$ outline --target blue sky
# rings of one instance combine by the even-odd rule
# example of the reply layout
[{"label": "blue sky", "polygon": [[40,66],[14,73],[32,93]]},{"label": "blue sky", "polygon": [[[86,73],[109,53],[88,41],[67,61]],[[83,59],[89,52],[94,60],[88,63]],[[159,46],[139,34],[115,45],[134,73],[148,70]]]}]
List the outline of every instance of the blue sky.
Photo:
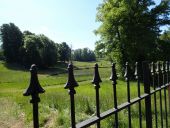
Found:
[{"label": "blue sky", "polygon": [[[11,22],[13,23],[20,28],[21,31],[28,30],[34,33],[39,34],[44,34],[54,41],[58,43],[60,43],[64,41],[68,43],[70,45],[72,45],[73,49],[80,48],[89,47],[90,49],[94,49],[95,45],[95,41],[100,37],[96,37],[93,31],[99,26],[99,23],[96,23],[95,18],[96,20],[96,9],[98,5],[98,4],[102,2],[102,0],[0,0],[0,25]],[[157,3],[158,3],[162,0],[155,0],[156,2]]]}]

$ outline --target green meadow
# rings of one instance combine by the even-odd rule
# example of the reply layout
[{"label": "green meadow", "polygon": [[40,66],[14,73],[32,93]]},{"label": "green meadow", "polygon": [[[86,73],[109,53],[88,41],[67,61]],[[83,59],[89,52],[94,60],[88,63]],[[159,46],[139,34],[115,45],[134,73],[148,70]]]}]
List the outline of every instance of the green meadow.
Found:
[{"label": "green meadow", "polygon": [[[0,120],[0,128],[32,128],[32,104],[29,103],[31,97],[24,97],[23,94],[24,90],[29,86],[30,75],[30,71],[17,65],[8,65],[1,61],[0,64]],[[68,90],[64,89],[64,86],[67,81],[67,64],[59,63],[58,62],[58,66],[44,70],[38,70],[38,76],[41,86],[47,91],[43,94],[40,94],[41,101],[39,104],[39,113],[40,127],[47,128],[65,128],[70,127],[70,101],[69,97]],[[79,85],[79,86],[75,88],[76,92],[75,97],[75,103],[76,121],[77,123],[87,119],[95,115],[95,90],[93,85],[91,82],[93,78],[93,67],[96,62],[73,62],[74,66],[74,72],[75,78]],[[111,64],[107,61],[101,59],[98,63],[99,67],[99,71],[102,81],[100,91],[100,111],[103,112],[109,109],[113,108],[114,104],[113,99],[113,88],[112,83],[109,79],[111,72]],[[120,104],[127,101],[127,86],[125,80],[118,80],[117,89],[118,104]],[[139,127],[138,110],[138,103],[131,106],[132,120],[132,124],[133,128]],[[127,108],[118,114],[119,118],[119,126],[123,128],[128,127],[128,113]],[[101,122],[101,128],[109,128],[113,127],[114,123],[114,115],[106,119]],[[137,97],[137,82],[130,82],[131,99]],[[145,110],[144,101],[142,101],[142,122],[144,128],[145,126]],[[159,96],[157,93],[158,123],[160,126],[159,100]],[[155,125],[154,122],[154,109],[152,109],[153,117],[153,125]],[[143,94],[143,86],[141,83],[141,94]],[[163,105],[163,112],[164,110],[164,103]],[[162,93],[163,96],[163,90]]]}]

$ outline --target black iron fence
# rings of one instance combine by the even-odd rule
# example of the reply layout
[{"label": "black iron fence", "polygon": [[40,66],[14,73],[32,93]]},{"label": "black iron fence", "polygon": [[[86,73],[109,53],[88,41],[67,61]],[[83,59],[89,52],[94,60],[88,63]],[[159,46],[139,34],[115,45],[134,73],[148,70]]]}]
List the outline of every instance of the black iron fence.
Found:
[{"label": "black iron fence", "polygon": [[[76,120],[75,117],[76,113],[75,106],[75,101],[74,96],[76,92],[74,88],[79,86],[74,77],[73,69],[73,65],[71,64],[68,65],[68,80],[64,88],[67,89],[70,96],[70,108],[71,128],[83,128],[88,127],[95,124],[97,128],[101,128],[101,121],[109,117],[114,116],[114,123],[113,127],[118,128],[119,126],[119,118],[118,116],[120,111],[127,109],[128,113],[128,128],[134,127],[138,127],[140,128],[144,127],[142,121],[145,120],[146,122],[145,128],[152,128],[153,126],[157,128],[160,127],[162,128],[170,126],[168,123],[168,113],[169,111],[167,107],[170,109],[170,101],[168,106],[167,100],[168,102],[170,98],[170,77],[169,72],[170,72],[169,68],[170,66],[169,62],[164,62],[152,63],[142,62],[142,70],[139,69],[138,63],[135,64],[135,72],[134,74],[137,82],[138,96],[132,99],[130,96],[131,92],[130,87],[130,75],[129,66],[126,62],[125,75],[124,75],[127,85],[127,102],[118,105],[117,100],[118,100],[117,95],[117,79],[118,79],[116,71],[115,64],[112,64],[112,71],[110,79],[112,81],[113,89],[113,97],[114,107],[110,109],[100,113],[100,83],[102,82],[99,73],[97,64],[95,64],[94,69],[94,77],[92,83],[94,84],[95,90],[96,106],[95,104],[96,111],[96,115],[84,121],[80,122],[76,124]],[[43,93],[44,89],[40,85],[38,80],[36,66],[32,65],[30,70],[31,72],[31,80],[30,85],[24,94],[25,97],[31,95],[32,97],[31,101],[29,102],[33,104],[33,116],[34,128],[39,128],[38,113],[38,102],[40,102],[39,93]],[[131,116],[132,118],[131,108],[133,104],[138,104],[138,114],[139,126],[132,126],[132,121]],[[145,115],[142,114],[142,101],[144,101],[145,109]],[[141,94],[141,82],[144,87],[144,94]],[[158,103],[157,99],[159,99],[159,103]],[[140,70],[142,73],[139,73]],[[159,104],[159,108],[157,104]],[[159,122],[158,124],[158,120],[160,120]],[[160,117],[160,119],[157,118]],[[160,124],[160,126],[157,125]]]}]

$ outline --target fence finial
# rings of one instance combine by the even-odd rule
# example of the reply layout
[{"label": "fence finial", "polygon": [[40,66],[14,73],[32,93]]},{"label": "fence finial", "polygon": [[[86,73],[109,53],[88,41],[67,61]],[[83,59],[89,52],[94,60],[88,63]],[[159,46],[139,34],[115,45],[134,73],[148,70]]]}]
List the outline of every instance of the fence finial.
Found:
[{"label": "fence finial", "polygon": [[154,76],[155,74],[155,65],[153,61],[151,64],[151,75]]},{"label": "fence finial", "polygon": [[[102,81],[99,74],[98,68],[98,64],[96,63],[94,67],[94,76],[92,82],[94,85],[96,93],[96,114],[99,119],[100,117],[100,110],[99,95],[99,90],[100,86],[99,83],[102,82]],[[101,121],[97,122],[97,128],[100,128],[100,122]]]},{"label": "fence finial", "polygon": [[126,62],[125,67],[125,72],[124,76],[126,81],[128,81],[130,76],[129,73],[129,66],[128,62]]},{"label": "fence finial", "polygon": [[166,64],[165,69],[167,73],[169,70],[169,63],[170,62],[166,61]]},{"label": "fence finial", "polygon": [[[150,94],[150,86],[151,82],[150,77],[151,74],[149,73],[151,73],[149,67],[149,65],[147,61],[145,61],[142,63],[143,73],[143,77],[144,87],[144,91],[146,94]],[[151,95],[149,95],[149,96],[145,98],[145,108],[148,108],[145,110],[146,118],[146,127],[148,128],[152,128],[152,119],[151,104]]]},{"label": "fence finial", "polygon": [[162,79],[163,73],[162,72],[162,68],[163,64],[162,66],[160,62],[157,62],[157,70],[158,82],[158,86],[162,86],[163,82],[163,77]]},{"label": "fence finial", "polygon": [[139,69],[138,62],[136,62],[135,65],[135,73],[134,74],[136,79],[140,78],[139,77]]},{"label": "fence finial", "polygon": [[166,65],[165,64],[167,63],[163,62],[162,63],[161,70],[163,74],[166,72],[165,70],[166,66],[165,68]]},{"label": "fence finial", "polygon": [[115,65],[117,64],[113,63],[112,64],[112,72],[111,73],[110,80],[114,81],[113,82],[113,84],[117,84],[117,81],[116,81],[118,78],[116,72]]},{"label": "fence finial", "polygon": [[[117,109],[117,93],[116,89],[117,79],[118,79],[115,66],[117,64],[113,63],[112,64],[112,70],[110,80],[112,81],[113,85],[113,94],[114,104],[114,108]],[[115,113],[115,127],[117,128],[118,126],[118,113]]]},{"label": "fence finial", "polygon": [[44,93],[45,91],[41,86],[38,79],[37,74],[37,67],[34,63],[33,66],[32,64],[30,70],[31,74],[30,85],[29,86],[23,94],[24,96],[28,96],[41,93]]},{"label": "fence finial", "polygon": [[94,76],[92,81],[93,85],[94,83],[96,87],[96,85],[100,87],[99,85],[100,81],[101,83],[102,81],[99,74],[98,68],[98,64],[96,62],[94,69]]},{"label": "fence finial", "polygon": [[30,101],[31,104],[32,102],[33,106],[33,122],[34,128],[39,128],[39,123],[38,108],[38,102],[40,102],[39,93],[44,93],[45,91],[41,86],[39,83],[37,73],[37,68],[35,64],[33,64],[30,69],[31,75],[30,85],[29,86],[23,95],[26,96],[30,96],[31,94],[32,98]]},{"label": "fence finial", "polygon": [[73,67],[72,63],[68,65],[68,79],[67,83],[66,83],[64,88],[66,89],[70,89],[68,90],[70,97],[70,107],[71,115],[70,113],[71,119],[71,128],[75,128],[76,127],[75,114],[75,105],[74,96],[76,93],[75,89],[74,88],[78,86],[78,84],[75,79],[74,76],[73,71]]},{"label": "fence finial", "polygon": [[78,86],[78,83],[76,81],[74,77],[73,70],[73,66],[74,65],[70,64],[68,66],[68,79],[67,83],[66,83],[64,88],[67,89],[69,88],[70,89]]},{"label": "fence finial", "polygon": [[157,66],[156,71],[158,75],[161,71],[161,66],[160,62],[157,62]]}]

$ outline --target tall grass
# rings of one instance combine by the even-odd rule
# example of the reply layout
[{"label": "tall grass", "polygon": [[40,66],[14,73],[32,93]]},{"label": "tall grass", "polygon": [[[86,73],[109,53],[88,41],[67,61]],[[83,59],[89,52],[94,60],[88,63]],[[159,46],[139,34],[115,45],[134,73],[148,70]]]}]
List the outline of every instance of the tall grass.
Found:
[{"label": "tall grass", "polygon": [[[0,126],[9,127],[16,125],[23,127],[32,127],[32,106],[29,102],[30,98],[26,97],[23,97],[22,92],[28,87],[29,83],[30,75],[29,71],[23,69],[17,68],[13,68],[11,69],[7,68],[3,62],[0,62],[0,110],[5,110],[0,113]],[[48,128],[57,128],[55,127],[65,128],[70,127],[70,101],[68,92],[64,89],[64,85],[67,80],[66,65],[61,64],[56,67],[49,70],[41,70],[39,76],[38,74],[40,83],[46,91],[45,94],[40,94],[41,101],[39,104],[39,108],[40,126]],[[96,114],[95,107],[95,90],[93,84],[90,83],[93,77],[93,67],[95,62],[88,63],[86,62],[73,62],[76,70],[74,71],[75,77],[79,85],[76,89],[75,100],[76,118],[76,122],[80,122],[89,118]],[[112,82],[108,80],[111,72],[110,63],[103,60],[99,62],[99,66],[105,66],[108,68],[100,68],[99,70],[102,80],[100,91],[100,101],[101,113],[109,109],[113,108],[114,104],[113,99],[113,89]],[[127,101],[127,89],[126,82],[118,79],[117,89],[118,103],[119,105]],[[128,126],[128,112],[126,108],[118,114],[119,118],[119,126],[123,128]],[[136,104],[131,107],[132,115],[132,124],[134,128],[139,127],[138,114],[138,104]],[[114,123],[114,116],[109,117],[101,122],[102,128],[108,128],[113,127]],[[131,82],[130,85],[131,94],[131,98],[137,97],[137,82]],[[145,107],[143,101],[142,102],[143,127],[145,127]],[[157,95],[157,106],[159,109],[159,95]],[[143,95],[143,86],[141,83],[141,92]],[[154,108],[152,108],[153,118],[154,116]],[[158,110],[158,114],[160,114],[160,110]],[[155,117],[152,121],[154,122]],[[90,127],[95,127],[94,125]]]}]

